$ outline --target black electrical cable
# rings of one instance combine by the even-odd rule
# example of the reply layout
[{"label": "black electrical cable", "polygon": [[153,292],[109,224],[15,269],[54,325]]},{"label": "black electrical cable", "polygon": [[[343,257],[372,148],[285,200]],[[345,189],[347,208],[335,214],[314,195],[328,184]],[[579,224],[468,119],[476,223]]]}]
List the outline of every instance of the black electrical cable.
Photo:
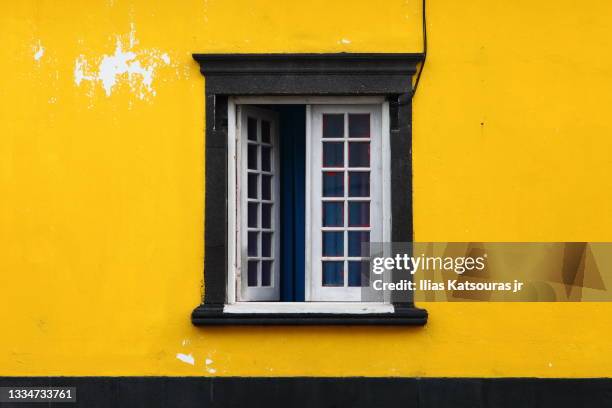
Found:
[{"label": "black electrical cable", "polygon": [[426,14],[426,0],[422,0],[422,27],[423,49],[423,60],[420,66],[415,82],[412,93],[413,98],[416,93],[419,83],[423,69],[425,65],[427,54],[427,37]]}]

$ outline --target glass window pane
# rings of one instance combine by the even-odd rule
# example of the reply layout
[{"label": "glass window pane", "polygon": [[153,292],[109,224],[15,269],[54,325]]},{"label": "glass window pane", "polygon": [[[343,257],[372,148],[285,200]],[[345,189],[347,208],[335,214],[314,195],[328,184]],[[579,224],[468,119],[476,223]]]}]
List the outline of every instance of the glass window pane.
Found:
[{"label": "glass window pane", "polygon": [[349,144],[349,167],[369,167],[370,163],[370,142],[354,142]]},{"label": "glass window pane", "polygon": [[262,120],[261,125],[262,126],[261,131],[261,141],[264,143],[269,143],[271,142],[270,131],[270,122],[266,121],[267,120]]},{"label": "glass window pane", "polygon": [[344,167],[344,142],[327,142],[323,144],[323,167]]},{"label": "glass window pane", "polygon": [[322,243],[322,256],[344,256],[344,245],[343,232],[330,232],[326,231],[321,233],[323,238]]},{"label": "glass window pane", "polygon": [[272,151],[270,147],[266,146],[262,146],[261,149],[261,170],[266,171],[271,171],[271,153]]},{"label": "glass window pane", "polygon": [[247,274],[248,286],[257,286],[258,265],[258,261],[248,261],[248,272]]},{"label": "glass window pane", "polygon": [[272,208],[273,204],[262,203],[262,208],[261,227],[264,228],[272,228]]},{"label": "glass window pane", "polygon": [[261,286],[267,287],[271,286],[272,270],[273,261],[262,261],[261,282]]},{"label": "glass window pane", "polygon": [[322,223],[324,227],[343,226],[344,224],[344,219],[343,215],[344,203],[342,202],[322,202],[323,206],[322,210],[323,214],[323,218]]},{"label": "glass window pane", "polygon": [[340,197],[344,196],[344,172],[323,172],[323,197]]},{"label": "glass window pane", "polygon": [[344,138],[344,114],[323,114],[323,138]]},{"label": "glass window pane", "polygon": [[348,221],[349,227],[370,227],[370,202],[356,202],[352,201],[348,203],[349,208]]},{"label": "glass window pane", "polygon": [[273,234],[270,232],[265,232],[263,233],[262,234],[262,251],[261,256],[264,257],[272,257],[272,240]]},{"label": "glass window pane", "polygon": [[254,118],[249,117],[247,121],[247,136],[248,140],[251,140],[256,141],[257,139],[257,120]]},{"label": "glass window pane", "polygon": [[349,138],[370,138],[370,114],[349,114]]},{"label": "glass window pane", "polygon": [[348,287],[365,287],[369,286],[369,263],[366,261],[348,261]]},{"label": "glass window pane", "polygon": [[344,262],[332,261],[322,261],[322,282],[323,286],[344,286],[343,266]]},{"label": "glass window pane", "polygon": [[248,147],[248,169],[258,170],[258,165],[257,154],[258,146],[255,144],[249,144]]},{"label": "glass window pane", "polygon": [[349,172],[349,197],[369,197],[370,193],[370,173],[366,171],[367,172]]},{"label": "glass window pane", "polygon": [[253,228],[259,227],[258,226],[258,210],[259,204],[255,203],[249,203],[248,206],[248,227]]},{"label": "glass window pane", "polygon": [[258,196],[258,175],[256,174],[248,174],[248,198],[257,198]]},{"label": "glass window pane", "polygon": [[259,233],[257,232],[248,232],[248,256],[252,256],[254,257],[259,255],[258,246],[258,237]]},{"label": "glass window pane", "polygon": [[265,200],[271,200],[272,198],[272,176],[270,175],[262,175],[262,199]]},{"label": "glass window pane", "polygon": [[358,257],[359,256],[368,256],[369,250],[368,251],[369,235],[369,231],[348,231],[348,256]]}]

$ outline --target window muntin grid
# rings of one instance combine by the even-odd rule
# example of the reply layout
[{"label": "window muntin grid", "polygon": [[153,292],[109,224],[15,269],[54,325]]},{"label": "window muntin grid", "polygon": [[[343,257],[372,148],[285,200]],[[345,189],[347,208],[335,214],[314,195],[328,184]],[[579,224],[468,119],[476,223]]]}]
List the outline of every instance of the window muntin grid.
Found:
[{"label": "window muntin grid", "polygon": [[275,198],[274,180],[276,176],[274,172],[276,165],[273,155],[274,147],[272,143],[270,121],[247,116],[247,172],[248,184],[247,203],[248,207],[247,224],[247,286],[252,287],[269,287],[273,285],[274,278],[273,269],[276,256],[274,245],[274,237],[276,227],[272,214],[275,209]]},{"label": "window muntin grid", "polygon": [[279,156],[278,114],[272,110],[244,105],[238,107],[237,142],[240,147],[237,157],[237,178],[236,191],[239,198],[237,209],[238,222],[237,239],[238,245],[237,280],[240,284],[239,301],[278,301],[280,296],[280,239],[279,235],[280,211]]},{"label": "window muntin grid", "polygon": [[[307,172],[307,182],[309,186],[307,219],[309,227],[307,270],[309,289],[306,296],[312,301],[331,301],[354,302],[363,301],[364,290],[369,284],[369,256],[362,249],[362,244],[370,242],[382,242],[384,231],[384,207],[383,178],[389,174],[383,171],[384,142],[381,105],[313,105],[310,115]],[[371,293],[367,292],[367,297],[371,300]]]},{"label": "window muntin grid", "polygon": [[323,113],[321,136],[322,165],[320,170],[322,179],[321,197],[320,201],[322,218],[320,231],[321,237],[321,286],[326,287],[355,287],[368,286],[369,282],[362,275],[361,263],[369,259],[362,249],[370,240],[370,215],[371,209],[370,186],[372,182],[371,161],[371,119],[369,113],[346,113]]}]

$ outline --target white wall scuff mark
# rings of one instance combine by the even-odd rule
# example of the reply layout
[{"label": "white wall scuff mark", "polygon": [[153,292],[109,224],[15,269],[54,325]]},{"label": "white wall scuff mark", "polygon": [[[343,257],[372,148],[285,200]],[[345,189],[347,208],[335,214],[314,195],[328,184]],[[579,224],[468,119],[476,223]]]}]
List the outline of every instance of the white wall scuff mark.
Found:
[{"label": "white wall scuff mark", "polygon": [[209,358],[208,357],[205,361],[205,369],[208,373],[212,374],[216,373],[216,369],[212,368],[211,365],[213,362],[213,360]]},{"label": "white wall scuff mark", "polygon": [[195,365],[195,361],[194,357],[190,354],[177,353],[176,356],[176,358],[183,362],[191,365]]},{"label": "white wall scuff mark", "polygon": [[128,46],[126,50],[120,36],[116,37],[114,54],[110,55],[105,54],[94,62],[90,64],[87,58],[81,54],[75,59],[74,78],[75,83],[78,87],[85,81],[90,81],[94,86],[98,84],[102,86],[107,97],[111,96],[115,88],[121,81],[125,81],[132,91],[139,99],[144,100],[156,95],[156,91],[153,87],[153,82],[155,75],[155,71],[158,67],[163,65],[167,66],[171,65],[171,60],[168,54],[155,49],[144,49],[136,52],[133,48],[139,43],[136,37],[136,33],[133,23],[127,40]]},{"label": "white wall scuff mark", "polygon": [[36,61],[40,61],[44,54],[44,47],[42,46],[40,41],[39,40],[38,44],[33,47],[34,54],[33,56]]}]

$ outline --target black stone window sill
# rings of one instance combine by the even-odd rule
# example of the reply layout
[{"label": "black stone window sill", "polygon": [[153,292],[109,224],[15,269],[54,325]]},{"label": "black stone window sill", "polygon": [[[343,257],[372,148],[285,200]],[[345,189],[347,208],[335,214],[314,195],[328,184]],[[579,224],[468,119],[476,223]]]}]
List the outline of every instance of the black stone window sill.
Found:
[{"label": "black stone window sill", "polygon": [[414,307],[400,306],[395,306],[395,311],[391,313],[356,314],[346,313],[341,314],[329,313],[223,313],[223,305],[212,305],[202,304],[194,309],[191,316],[192,323],[197,326],[247,325],[366,325],[391,326],[421,326],[427,323],[428,314],[426,310]]}]

